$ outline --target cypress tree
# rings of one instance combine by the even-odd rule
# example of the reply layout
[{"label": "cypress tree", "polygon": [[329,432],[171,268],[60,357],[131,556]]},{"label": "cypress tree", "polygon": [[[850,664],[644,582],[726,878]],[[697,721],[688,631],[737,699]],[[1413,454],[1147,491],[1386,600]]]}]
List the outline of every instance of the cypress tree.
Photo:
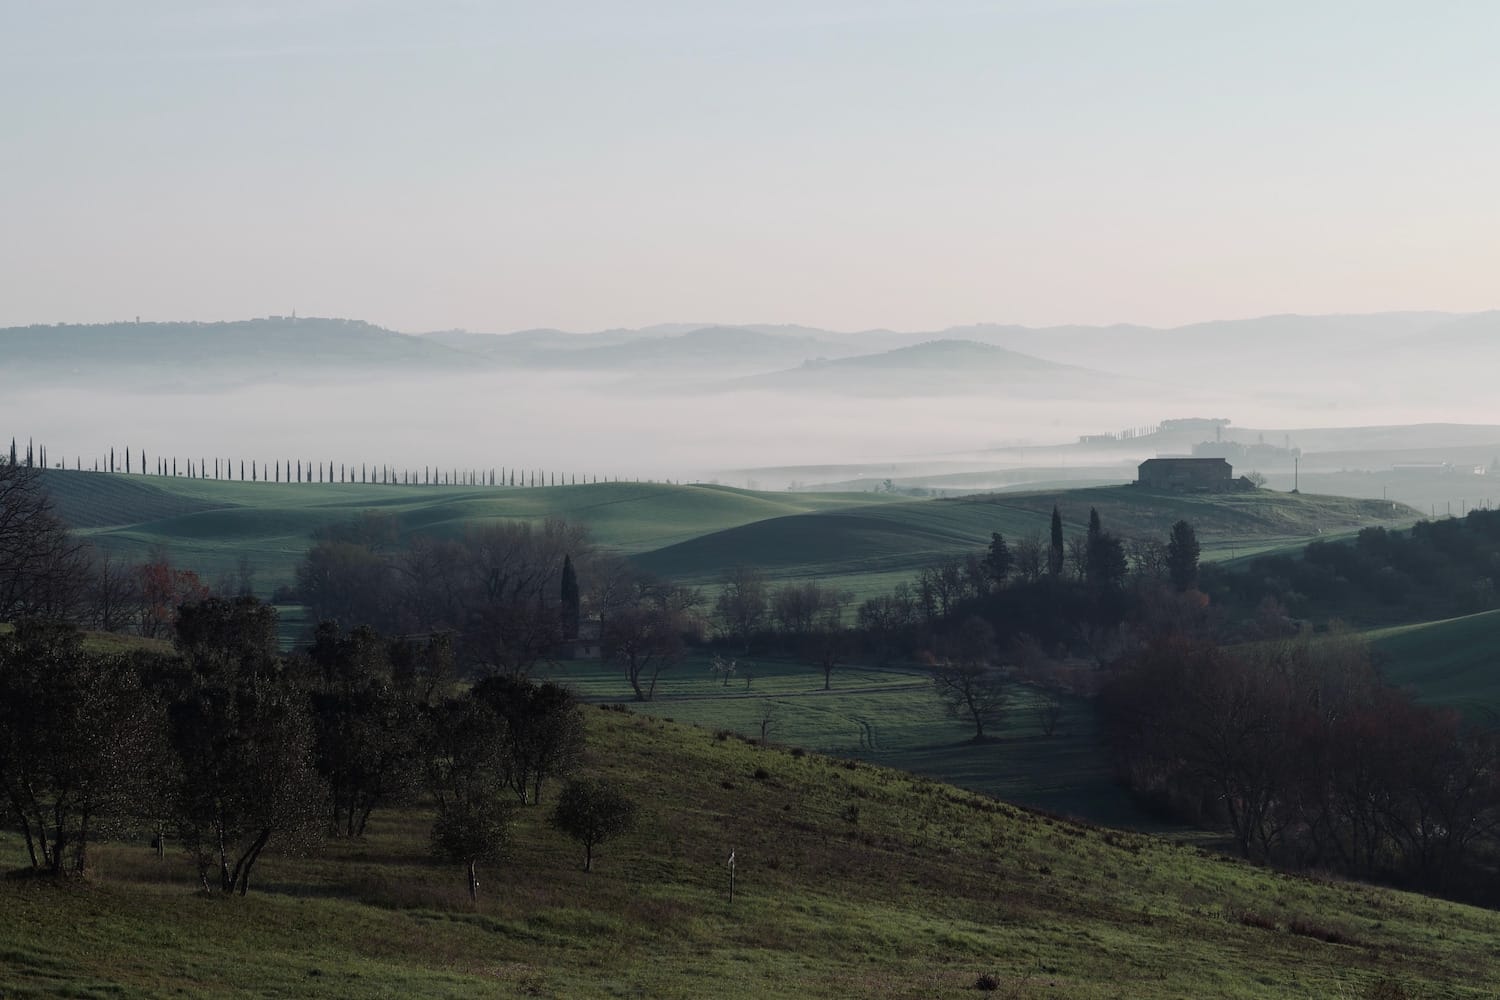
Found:
[{"label": "cypress tree", "polygon": [[1196,586],[1200,553],[1200,547],[1193,526],[1185,520],[1179,520],[1172,527],[1167,549],[1167,564],[1172,584],[1177,591],[1184,592]]},{"label": "cypress tree", "polygon": [[572,639],[578,636],[580,613],[580,593],[576,573],[569,554],[565,556],[561,577],[560,596],[564,633],[564,638]]},{"label": "cypress tree", "polygon": [[1058,576],[1062,571],[1064,559],[1063,525],[1059,509],[1055,504],[1051,515],[1050,538],[1048,553],[1048,573],[1052,576]]}]

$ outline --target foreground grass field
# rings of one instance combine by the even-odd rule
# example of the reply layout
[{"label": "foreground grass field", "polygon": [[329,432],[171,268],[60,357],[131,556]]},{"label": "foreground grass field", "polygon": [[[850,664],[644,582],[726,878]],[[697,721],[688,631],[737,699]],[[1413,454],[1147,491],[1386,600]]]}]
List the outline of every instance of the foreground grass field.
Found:
[{"label": "foreground grass field", "polygon": [[[593,875],[583,874],[576,845],[546,828],[541,808],[524,812],[510,861],[482,872],[482,900],[468,903],[458,870],[430,863],[424,850],[429,818],[421,809],[379,815],[367,840],[335,844],[310,860],[270,856],[248,899],[197,896],[183,858],[157,862],[144,845],[113,845],[100,852],[101,872],[85,884],[0,879],[0,995],[23,997],[300,996],[811,998],[972,996],[979,975],[995,976],[998,996],[1087,998],[1490,997],[1500,974],[1500,915],[1408,894],[1277,874],[1165,840],[1074,825],[917,777],[870,766],[746,744],[680,723],[589,709],[589,771],[615,779],[643,804],[636,832],[600,851]],[[19,865],[22,847],[10,836],[0,840],[0,864]],[[737,854],[736,898],[727,901],[727,858]]]}]

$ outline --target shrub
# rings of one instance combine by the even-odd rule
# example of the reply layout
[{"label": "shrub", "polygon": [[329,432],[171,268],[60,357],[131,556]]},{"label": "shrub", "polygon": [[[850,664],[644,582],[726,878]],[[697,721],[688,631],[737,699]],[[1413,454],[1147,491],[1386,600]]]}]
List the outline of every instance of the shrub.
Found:
[{"label": "shrub", "polygon": [[997,990],[1000,984],[999,979],[991,973],[984,973],[979,976],[974,983],[974,988],[981,991],[990,992]]},{"label": "shrub", "polygon": [[1287,932],[1297,935],[1311,938],[1333,944],[1356,945],[1360,943],[1341,929],[1315,923],[1303,918],[1294,918],[1287,923]]},{"label": "shrub", "polygon": [[1239,922],[1244,925],[1265,930],[1273,931],[1277,929],[1277,921],[1272,917],[1267,915],[1248,911],[1239,914]]}]

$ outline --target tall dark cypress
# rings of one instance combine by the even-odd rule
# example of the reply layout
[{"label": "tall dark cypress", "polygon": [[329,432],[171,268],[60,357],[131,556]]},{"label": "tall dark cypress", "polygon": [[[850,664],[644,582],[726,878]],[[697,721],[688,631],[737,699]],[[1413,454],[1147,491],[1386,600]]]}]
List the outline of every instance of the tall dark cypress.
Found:
[{"label": "tall dark cypress", "polygon": [[562,621],[565,638],[573,639],[578,637],[580,614],[580,592],[575,570],[570,555],[565,555],[561,578],[560,594]]},{"label": "tall dark cypress", "polygon": [[1048,574],[1055,577],[1061,574],[1064,560],[1064,547],[1062,519],[1058,508],[1055,504],[1051,517],[1050,539],[1048,553]]}]

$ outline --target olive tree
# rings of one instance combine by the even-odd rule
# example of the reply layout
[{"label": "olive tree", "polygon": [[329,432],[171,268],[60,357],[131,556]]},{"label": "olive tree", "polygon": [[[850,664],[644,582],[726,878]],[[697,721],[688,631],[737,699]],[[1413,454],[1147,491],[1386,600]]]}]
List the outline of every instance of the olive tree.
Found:
[{"label": "olive tree", "polygon": [[591,872],[594,847],[626,832],[635,824],[636,803],[603,779],[585,778],[569,782],[562,791],[551,818],[553,826],[581,843],[585,850],[584,872]]}]

